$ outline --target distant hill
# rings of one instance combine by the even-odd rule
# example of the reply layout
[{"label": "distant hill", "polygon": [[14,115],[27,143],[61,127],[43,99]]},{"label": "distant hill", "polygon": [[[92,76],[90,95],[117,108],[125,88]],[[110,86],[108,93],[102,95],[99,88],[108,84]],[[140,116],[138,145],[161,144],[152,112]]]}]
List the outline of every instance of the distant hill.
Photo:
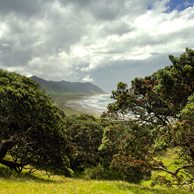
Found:
[{"label": "distant hill", "polygon": [[30,78],[34,81],[38,82],[40,86],[42,89],[52,93],[53,92],[64,92],[81,93],[89,93],[94,94],[101,93],[101,94],[105,93],[104,91],[97,86],[89,82],[83,83],[79,82],[75,82],[61,81],[47,81],[41,78],[34,76],[33,76]]}]

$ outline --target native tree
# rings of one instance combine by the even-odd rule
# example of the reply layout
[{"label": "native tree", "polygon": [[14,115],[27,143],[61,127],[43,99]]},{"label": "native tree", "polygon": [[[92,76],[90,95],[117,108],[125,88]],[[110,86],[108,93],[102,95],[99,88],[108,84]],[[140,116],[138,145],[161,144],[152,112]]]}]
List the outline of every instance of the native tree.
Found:
[{"label": "native tree", "polygon": [[0,72],[0,163],[1,163],[17,171],[21,171],[25,168],[32,172],[37,169],[45,170],[47,172],[69,175],[70,171],[69,166],[69,157],[73,150],[68,138],[66,135],[63,122],[64,114],[58,107],[53,105],[51,99],[44,91],[40,89],[39,85],[31,79],[13,72],[8,72],[1,69]]},{"label": "native tree", "polygon": [[[171,65],[159,70],[151,75],[144,78],[136,78],[131,82],[131,86],[128,90],[127,84],[120,82],[118,83],[116,91],[112,91],[112,98],[116,100],[114,103],[108,105],[108,111],[100,116],[103,118],[108,118],[114,120],[123,120],[130,125],[137,127],[132,127],[133,131],[129,134],[119,148],[120,152],[113,159],[112,164],[126,170],[128,165],[144,166],[145,169],[150,170],[162,170],[173,176],[173,180],[168,180],[164,177],[159,176],[153,184],[159,182],[168,186],[177,185],[180,187],[192,189],[192,185],[194,178],[194,148],[194,134],[193,130],[194,102],[193,91],[194,93],[194,50],[186,48],[186,52],[177,57],[170,55],[169,58],[172,64]],[[161,160],[160,153],[170,147],[176,152],[177,160],[176,159],[177,168],[172,171],[168,169],[168,166],[165,166]]]}]

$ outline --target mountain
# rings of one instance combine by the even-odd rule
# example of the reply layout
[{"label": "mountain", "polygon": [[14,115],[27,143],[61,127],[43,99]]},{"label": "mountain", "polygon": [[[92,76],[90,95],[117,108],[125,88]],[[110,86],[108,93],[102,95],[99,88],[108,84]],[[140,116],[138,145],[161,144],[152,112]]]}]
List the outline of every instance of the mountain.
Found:
[{"label": "mountain", "polygon": [[105,93],[102,89],[95,85],[89,82],[83,83],[79,82],[75,82],[61,81],[47,81],[41,78],[34,76],[33,76],[30,78],[34,81],[38,82],[40,86],[42,89],[52,93],[53,92],[64,92],[81,93],[92,93],[90,94],[101,93],[101,94]]}]

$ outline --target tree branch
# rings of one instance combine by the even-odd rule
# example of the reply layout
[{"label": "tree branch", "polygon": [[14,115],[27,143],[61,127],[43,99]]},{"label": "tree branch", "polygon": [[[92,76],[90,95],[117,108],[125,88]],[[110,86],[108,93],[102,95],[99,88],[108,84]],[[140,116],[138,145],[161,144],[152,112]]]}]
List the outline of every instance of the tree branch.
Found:
[{"label": "tree branch", "polygon": [[18,171],[21,172],[22,168],[26,165],[28,165],[26,163],[24,164],[11,161],[0,159],[0,163],[4,165],[10,167],[8,168],[13,169],[18,172]]},{"label": "tree branch", "polygon": [[187,164],[182,166],[181,166],[174,171],[168,171],[170,170],[163,168],[165,167],[153,167],[154,170],[161,170],[167,172],[172,175],[175,176],[176,176],[181,169],[185,169],[190,167],[194,167],[194,164]]}]

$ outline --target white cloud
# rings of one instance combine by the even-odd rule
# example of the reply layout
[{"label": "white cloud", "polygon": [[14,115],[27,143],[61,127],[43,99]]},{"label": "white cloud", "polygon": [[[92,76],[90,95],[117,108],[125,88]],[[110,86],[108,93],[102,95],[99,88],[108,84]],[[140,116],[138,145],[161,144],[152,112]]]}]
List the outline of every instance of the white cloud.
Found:
[{"label": "white cloud", "polygon": [[85,78],[84,78],[80,81],[85,82],[92,82],[93,80],[93,78],[90,78],[90,75],[86,75]]}]

